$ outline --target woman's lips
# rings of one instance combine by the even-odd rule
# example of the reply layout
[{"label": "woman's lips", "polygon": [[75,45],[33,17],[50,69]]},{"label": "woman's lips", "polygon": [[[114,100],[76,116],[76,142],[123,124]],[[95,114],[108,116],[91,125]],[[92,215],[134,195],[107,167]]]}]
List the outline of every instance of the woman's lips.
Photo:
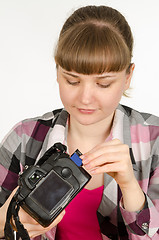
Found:
[{"label": "woman's lips", "polygon": [[95,112],[95,109],[88,109],[78,108],[79,112],[85,114],[91,114]]}]

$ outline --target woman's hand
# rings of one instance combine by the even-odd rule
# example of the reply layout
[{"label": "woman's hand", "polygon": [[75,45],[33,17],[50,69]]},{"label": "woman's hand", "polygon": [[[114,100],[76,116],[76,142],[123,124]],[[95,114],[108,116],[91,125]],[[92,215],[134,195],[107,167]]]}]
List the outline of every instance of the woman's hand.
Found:
[{"label": "woman's hand", "polygon": [[[48,231],[52,228],[56,226],[62,219],[65,213],[65,209],[52,223],[52,224],[45,228],[43,227],[38,223],[29,215],[21,208],[20,209],[19,214],[20,220],[24,226],[24,228],[26,228],[29,234],[30,238],[36,237],[37,236],[43,234]],[[13,191],[5,203],[0,209],[0,238],[4,237],[4,229],[6,217],[6,215],[9,204],[17,189],[17,188],[13,190]],[[13,222],[14,224],[14,219]]]},{"label": "woman's hand", "polygon": [[138,211],[142,209],[144,205],[145,201],[145,197],[143,192],[138,183],[134,175],[130,156],[129,151],[129,147],[126,145],[121,143],[118,139],[114,139],[114,140],[97,145],[97,146],[90,151],[80,157],[82,158],[84,167],[92,174],[106,173],[113,177],[119,186],[122,192],[123,200],[123,204],[124,208],[128,211]]},{"label": "woman's hand", "polygon": [[81,156],[83,161],[84,167],[88,170],[93,174],[106,173],[113,177],[119,185],[122,188],[128,185],[131,181],[136,179],[134,175],[130,156],[129,151],[129,147],[126,145],[121,143],[118,139],[114,139],[114,140],[107,142],[101,143],[103,144],[98,145],[90,151],[85,154]]},{"label": "woman's hand", "polygon": [[61,213],[52,223],[52,224],[45,228],[43,227],[37,222],[28,214],[21,208],[20,209],[19,214],[20,220],[24,226],[25,229],[27,230],[30,237],[30,238],[34,238],[35,237],[43,234],[50,230],[58,224],[62,219],[65,213],[65,210],[62,212]]},{"label": "woman's hand", "polygon": [[11,200],[18,188],[18,187],[14,189],[6,201],[0,209],[0,238],[4,238],[4,229],[6,220],[6,216],[8,208],[9,205]]}]

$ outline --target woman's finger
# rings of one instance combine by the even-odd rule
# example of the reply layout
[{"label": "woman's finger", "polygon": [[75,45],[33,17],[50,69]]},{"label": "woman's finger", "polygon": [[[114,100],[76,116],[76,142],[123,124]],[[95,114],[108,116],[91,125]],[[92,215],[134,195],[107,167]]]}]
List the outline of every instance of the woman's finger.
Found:
[{"label": "woman's finger", "polygon": [[114,140],[112,141],[106,142],[99,145],[94,148],[88,152],[84,154],[81,156],[80,156],[84,164],[87,163],[93,159],[97,158],[99,156],[103,155],[105,153],[111,153],[120,152],[122,149],[122,145],[124,145],[120,143],[118,139],[118,141]]}]

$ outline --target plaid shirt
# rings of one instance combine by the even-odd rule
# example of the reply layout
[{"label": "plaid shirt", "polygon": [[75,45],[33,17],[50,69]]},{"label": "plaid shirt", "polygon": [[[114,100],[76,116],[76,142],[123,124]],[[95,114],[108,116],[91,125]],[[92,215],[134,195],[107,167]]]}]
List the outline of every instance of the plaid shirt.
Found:
[{"label": "plaid shirt", "polygon": [[[112,131],[112,138],[117,138],[129,146],[133,169],[136,178],[145,194],[146,202],[143,210],[139,212],[129,212],[124,209],[121,204],[122,200],[121,191],[113,178],[106,174],[104,177],[104,186],[103,197],[97,213],[103,239],[123,239],[146,240],[151,239],[155,240],[159,239],[159,118],[150,114],[145,113],[141,113],[120,104],[116,110]],[[66,143],[67,125],[68,114],[65,109],[59,109],[39,117],[25,120],[17,124],[4,139],[0,146],[0,206],[2,206],[12,191],[17,186],[18,176],[19,172],[23,170],[24,166],[35,164],[38,159],[44,154],[44,152],[56,142]],[[37,237],[36,240],[46,238],[51,240],[55,239],[56,227],[51,230],[42,236]]]}]

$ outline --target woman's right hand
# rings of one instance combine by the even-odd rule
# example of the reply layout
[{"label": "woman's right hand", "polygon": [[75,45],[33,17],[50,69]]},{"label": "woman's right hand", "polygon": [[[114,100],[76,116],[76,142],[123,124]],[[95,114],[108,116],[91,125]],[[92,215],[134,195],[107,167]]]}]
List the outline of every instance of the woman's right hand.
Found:
[{"label": "woman's right hand", "polygon": [[[52,224],[45,228],[43,227],[37,222],[28,214],[21,208],[20,209],[19,214],[20,220],[24,226],[25,229],[27,230],[30,237],[31,238],[32,238],[45,233],[51,229],[52,228],[56,226],[62,219],[65,213],[65,209],[52,223]],[[6,219],[6,215],[9,204],[17,189],[17,188],[13,190],[13,191],[5,203],[0,209],[0,238],[3,238],[4,236],[4,228]]]},{"label": "woman's right hand", "polygon": [[28,214],[21,208],[20,207],[19,216],[20,220],[24,226],[25,229],[27,230],[30,237],[30,238],[34,238],[35,237],[43,234],[50,230],[58,224],[62,219],[65,213],[65,210],[62,212],[60,214],[49,226],[45,228],[42,226]]},{"label": "woman's right hand", "polygon": [[17,188],[13,190],[13,191],[10,195],[6,201],[0,209],[0,238],[3,238],[4,236],[4,229],[6,220],[6,216],[8,208],[9,205],[11,200],[15,193],[18,188],[17,186]]}]

